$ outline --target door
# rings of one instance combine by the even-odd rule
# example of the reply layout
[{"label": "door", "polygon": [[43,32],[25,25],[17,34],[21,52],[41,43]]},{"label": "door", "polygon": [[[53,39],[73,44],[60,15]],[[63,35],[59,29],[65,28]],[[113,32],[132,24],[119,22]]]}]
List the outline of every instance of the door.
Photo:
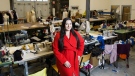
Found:
[{"label": "door", "polygon": [[36,4],[36,9],[37,17],[41,17],[46,18],[49,16],[49,4],[48,3],[38,2]]},{"label": "door", "polygon": [[41,17],[42,15],[42,11],[41,13],[42,9],[42,3],[37,3],[36,6],[36,11],[37,17]]},{"label": "door", "polygon": [[126,19],[126,21],[129,20],[130,20],[131,16],[131,6],[130,5],[128,6],[123,6],[122,9],[123,10],[122,13],[122,21],[125,21]]},{"label": "door", "polygon": [[28,11],[29,13],[32,9],[32,5],[30,1],[29,3],[25,3],[24,8],[25,16],[25,18]]},{"label": "door", "polygon": [[18,3],[15,5],[15,9],[18,14],[19,18],[24,18],[25,17],[24,14],[24,3]]},{"label": "door", "polygon": [[42,12],[43,18],[47,18],[50,14],[49,13],[49,4],[48,3],[44,3],[42,7],[43,7],[42,10]]}]

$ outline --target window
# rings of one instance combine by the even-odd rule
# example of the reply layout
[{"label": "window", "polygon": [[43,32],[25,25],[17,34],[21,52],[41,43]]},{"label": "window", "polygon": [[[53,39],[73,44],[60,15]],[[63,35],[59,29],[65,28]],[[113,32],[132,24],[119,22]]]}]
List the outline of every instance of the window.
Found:
[{"label": "window", "polygon": [[16,0],[19,1],[24,1],[22,0]]},{"label": "window", "polygon": [[30,0],[23,0],[26,1],[32,1]]},{"label": "window", "polygon": [[41,0],[36,0],[39,1],[43,1]]},{"label": "window", "polygon": [[19,1],[49,1],[47,0],[16,0]]},{"label": "window", "polygon": [[49,1],[47,0],[42,0],[45,1]]}]

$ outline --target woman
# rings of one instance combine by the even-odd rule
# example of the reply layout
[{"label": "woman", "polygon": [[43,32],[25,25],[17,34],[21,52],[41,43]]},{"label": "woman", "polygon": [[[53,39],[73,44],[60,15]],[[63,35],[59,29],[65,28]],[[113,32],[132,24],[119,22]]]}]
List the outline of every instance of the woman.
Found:
[{"label": "woman", "polygon": [[72,27],[72,23],[71,19],[67,18],[65,18],[62,23],[61,30],[61,31],[57,33],[54,39],[53,46],[53,50],[56,57],[56,62],[59,72],[60,72],[60,76],[79,76],[79,64],[80,56],[82,55],[84,48],[84,41],[83,39],[78,32],[74,31]]}]

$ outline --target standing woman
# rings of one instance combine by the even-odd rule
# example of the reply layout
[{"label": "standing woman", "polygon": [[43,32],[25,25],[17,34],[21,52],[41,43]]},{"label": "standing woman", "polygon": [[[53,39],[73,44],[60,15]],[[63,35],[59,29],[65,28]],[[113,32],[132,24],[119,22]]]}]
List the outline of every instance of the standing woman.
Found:
[{"label": "standing woman", "polygon": [[79,64],[80,56],[82,55],[84,48],[84,41],[83,39],[78,32],[74,31],[72,27],[72,22],[70,18],[67,18],[63,19],[63,21],[61,27],[61,31],[57,33],[54,39],[53,46],[53,50],[56,57],[56,64],[60,73],[60,76],[79,76]]}]

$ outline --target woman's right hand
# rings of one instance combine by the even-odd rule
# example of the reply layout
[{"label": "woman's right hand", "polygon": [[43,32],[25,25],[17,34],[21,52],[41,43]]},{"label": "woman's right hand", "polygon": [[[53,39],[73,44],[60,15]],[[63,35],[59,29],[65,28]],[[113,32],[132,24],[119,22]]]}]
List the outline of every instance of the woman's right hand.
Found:
[{"label": "woman's right hand", "polygon": [[67,61],[63,64],[68,68],[72,67],[70,66],[72,65],[68,62],[70,61]]}]

